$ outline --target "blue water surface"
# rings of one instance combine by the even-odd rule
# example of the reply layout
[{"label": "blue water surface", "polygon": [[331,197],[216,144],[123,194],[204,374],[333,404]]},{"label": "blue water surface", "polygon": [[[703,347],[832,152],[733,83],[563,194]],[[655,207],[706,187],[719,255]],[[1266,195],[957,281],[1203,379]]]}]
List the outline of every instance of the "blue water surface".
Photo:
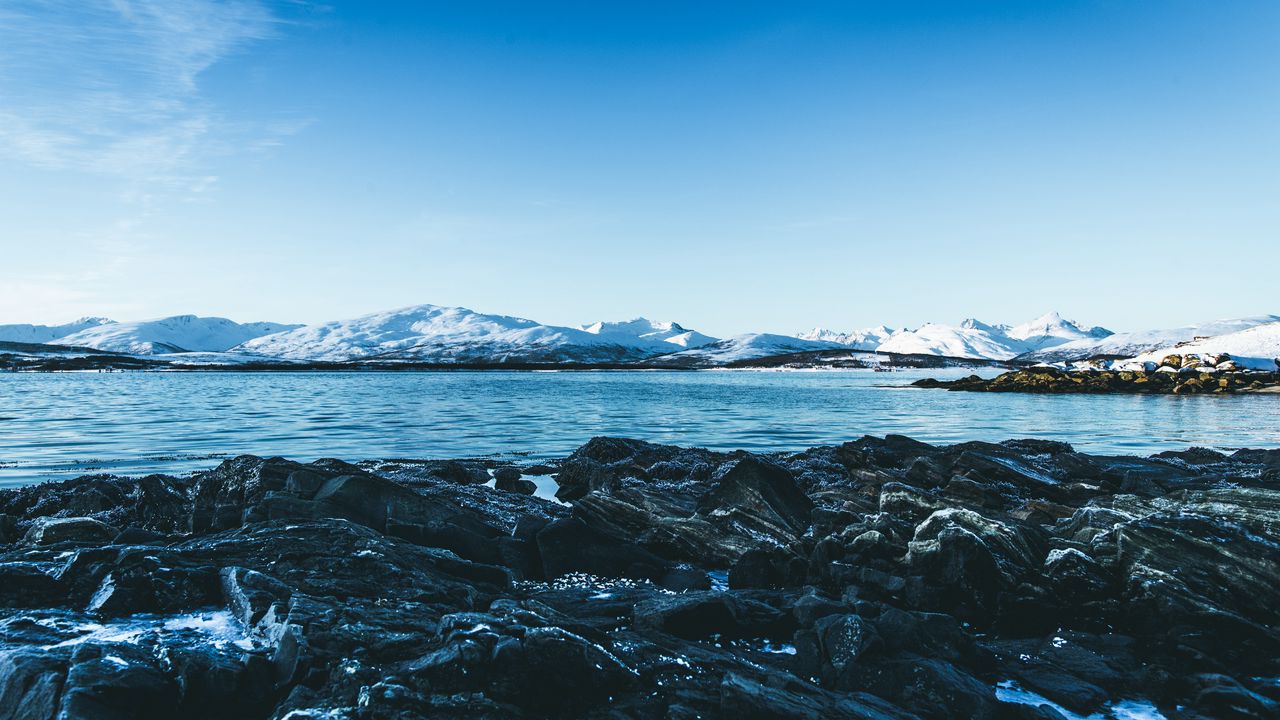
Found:
[{"label": "blue water surface", "polygon": [[758,451],[786,451],[894,432],[936,443],[1032,437],[1064,440],[1087,452],[1141,454],[1188,447],[1280,447],[1280,396],[1142,396],[985,394],[902,388],[915,378],[963,375],[970,370],[879,373],[864,371],[784,372],[706,371],[495,372],[491,371],[324,373],[161,372],[85,373],[13,373],[0,375],[0,487],[97,472],[126,474],[181,473],[208,468],[236,454],[280,455],[299,460],[501,456],[535,459],[563,456],[595,435],[627,436],[663,443]]}]

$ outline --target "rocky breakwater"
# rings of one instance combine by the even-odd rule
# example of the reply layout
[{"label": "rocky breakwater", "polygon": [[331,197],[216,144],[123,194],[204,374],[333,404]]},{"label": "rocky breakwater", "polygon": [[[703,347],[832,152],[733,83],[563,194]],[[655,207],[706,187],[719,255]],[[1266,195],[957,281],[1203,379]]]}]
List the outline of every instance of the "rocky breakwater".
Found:
[{"label": "rocky breakwater", "polygon": [[[94,476],[0,493],[0,717],[9,718],[603,718],[1063,718],[1066,714],[1184,718],[1274,718],[1280,706],[1280,451],[1189,451],[1146,458],[1090,456],[1057,442],[1029,441],[938,447],[891,435],[785,455],[721,453],[601,437],[551,467],[490,467],[470,462],[310,463],[242,456],[191,478]],[[555,472],[558,499],[538,497],[529,476]]]},{"label": "rocky breakwater", "polygon": [[1276,371],[1251,369],[1240,366],[1227,355],[1206,356],[1169,354],[1159,362],[1095,362],[1063,367],[1044,365],[1004,373],[994,378],[985,379],[975,375],[951,381],[924,378],[911,384],[916,387],[985,392],[1068,393],[1195,394],[1223,394],[1265,392],[1269,393],[1280,392],[1280,361]]}]

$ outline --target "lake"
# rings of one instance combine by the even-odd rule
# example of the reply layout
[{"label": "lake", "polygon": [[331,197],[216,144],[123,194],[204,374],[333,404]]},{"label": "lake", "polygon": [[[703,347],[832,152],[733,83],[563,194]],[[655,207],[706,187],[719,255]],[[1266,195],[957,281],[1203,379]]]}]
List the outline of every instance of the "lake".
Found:
[{"label": "lake", "polygon": [[921,377],[956,377],[970,370],[877,373],[867,371],[783,372],[710,371],[694,372],[513,372],[491,371],[326,373],[161,372],[0,374],[0,487],[101,472],[122,474],[181,473],[206,469],[236,454],[281,455],[304,462],[327,456],[345,459],[473,457],[491,455],[537,459],[563,456],[596,435],[628,436],[663,443],[758,451],[787,451],[893,432],[936,443],[1032,437],[1064,440],[1089,453],[1145,454],[1197,445],[1222,449],[1280,446],[1280,398],[1273,396],[1102,396],[963,393],[898,387]]}]

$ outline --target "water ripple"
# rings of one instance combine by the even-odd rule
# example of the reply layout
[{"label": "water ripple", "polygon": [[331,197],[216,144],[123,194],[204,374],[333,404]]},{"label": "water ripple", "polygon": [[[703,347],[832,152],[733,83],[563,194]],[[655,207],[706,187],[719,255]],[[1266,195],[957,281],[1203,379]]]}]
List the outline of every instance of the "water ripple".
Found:
[{"label": "water ripple", "polygon": [[962,393],[894,388],[938,371],[883,374],[856,371],[816,373],[655,372],[535,373],[499,372],[397,373],[201,373],[5,374],[0,377],[0,487],[98,471],[128,474],[191,472],[243,453],[297,458],[464,457],[526,453],[531,460],[562,456],[595,435],[618,435],[726,450],[787,451],[838,443],[865,435],[903,434],[938,443],[1030,437],[1061,439],[1093,453],[1142,454],[1195,445],[1223,448],[1276,447],[1280,440],[1280,418],[1274,397],[1064,396]]}]

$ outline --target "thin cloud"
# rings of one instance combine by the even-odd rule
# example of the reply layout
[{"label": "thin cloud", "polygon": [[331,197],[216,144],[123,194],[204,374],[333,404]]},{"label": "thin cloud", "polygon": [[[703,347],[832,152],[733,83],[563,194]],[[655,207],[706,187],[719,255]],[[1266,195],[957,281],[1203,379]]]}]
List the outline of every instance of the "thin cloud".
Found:
[{"label": "thin cloud", "polygon": [[[263,3],[252,0],[62,0],[31,2],[20,0],[0,10],[0,112],[0,153],[40,168],[75,170],[117,177],[144,184],[168,186],[208,185],[207,174],[195,171],[201,159],[235,143],[227,135],[245,132],[248,122],[229,123],[200,92],[198,79],[208,68],[253,43],[272,37],[283,22]],[[253,128],[255,136],[244,138],[244,146],[261,146],[281,137],[279,124]]]}]

